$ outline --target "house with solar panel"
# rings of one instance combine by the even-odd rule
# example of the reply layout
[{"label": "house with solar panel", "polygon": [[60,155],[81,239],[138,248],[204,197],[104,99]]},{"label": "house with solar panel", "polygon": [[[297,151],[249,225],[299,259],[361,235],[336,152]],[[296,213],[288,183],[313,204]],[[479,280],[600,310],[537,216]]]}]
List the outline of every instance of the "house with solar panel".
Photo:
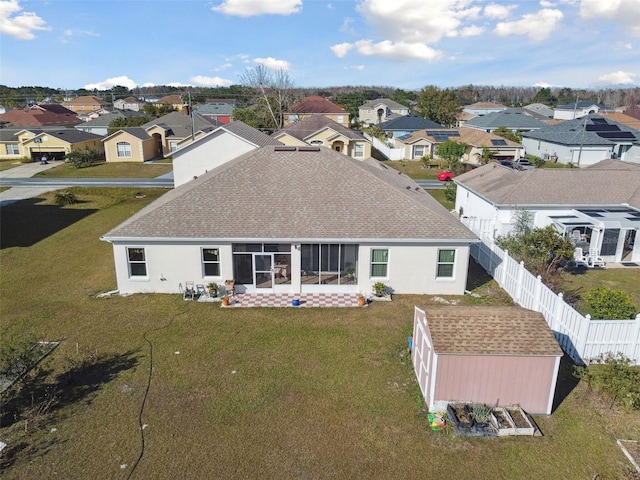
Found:
[{"label": "house with solar panel", "polygon": [[458,214],[485,234],[495,237],[507,234],[513,230],[517,211],[527,210],[532,213],[534,227],[542,227],[551,225],[560,233],[570,239],[585,252],[592,252],[607,263],[618,263],[624,266],[637,266],[640,257],[640,164],[608,159],[583,169],[539,169],[519,171],[494,163],[482,166],[458,176],[452,180],[457,184],[456,207]]},{"label": "house with solar panel", "polygon": [[220,283],[233,277],[237,293],[314,293],[369,294],[377,281],[387,285],[389,293],[463,295],[466,287],[470,246],[480,240],[464,225],[410,178],[374,159],[357,160],[326,147],[268,145],[250,151],[213,168],[200,176],[170,191],[104,235],[102,240],[112,243],[118,291],[122,293],[179,293],[181,284],[191,280],[197,284]]},{"label": "house with solar panel", "polygon": [[464,143],[468,146],[462,159],[463,163],[476,166],[484,163],[483,151],[488,148],[492,160],[512,160],[525,154],[521,144],[501,137],[491,133],[465,127],[455,129],[428,130],[421,130],[407,137],[395,139],[395,147],[404,149],[404,158],[410,160],[419,160],[425,155],[435,159],[439,158],[437,154],[437,146],[448,140]]},{"label": "house with solar panel", "polygon": [[491,133],[499,128],[503,127],[515,133],[534,131],[545,127],[547,124],[539,118],[540,115],[529,112],[521,108],[511,108],[498,112],[494,112],[472,118],[465,122],[463,126]]},{"label": "house with solar panel", "polygon": [[599,115],[590,115],[585,117],[547,126],[539,130],[522,133],[522,143],[527,153],[542,158],[557,158],[557,163],[570,164],[581,167],[592,165],[605,159],[612,158],[630,162],[640,163],[640,132],[626,125]]}]

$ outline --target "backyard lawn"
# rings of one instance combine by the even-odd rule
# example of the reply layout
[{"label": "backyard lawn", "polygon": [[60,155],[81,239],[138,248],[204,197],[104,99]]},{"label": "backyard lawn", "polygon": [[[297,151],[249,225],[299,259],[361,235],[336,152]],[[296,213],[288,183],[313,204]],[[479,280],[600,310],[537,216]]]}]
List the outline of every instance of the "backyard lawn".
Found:
[{"label": "backyard lawn", "polygon": [[111,246],[98,238],[166,190],[145,190],[147,198],[135,199],[135,189],[72,189],[83,203],[62,208],[53,205],[53,193],[2,208],[0,333],[4,342],[10,335],[34,335],[43,340],[60,340],[60,346],[42,363],[37,383],[49,393],[47,398],[27,386],[23,392],[23,407],[36,406],[28,413],[14,403],[1,409],[0,440],[7,444],[0,457],[3,479],[48,478],[332,478],[579,479],[631,479],[631,465],[616,445],[616,438],[638,438],[640,418],[609,409],[570,376],[570,364],[561,371],[559,405],[551,416],[536,418],[544,437],[485,439],[457,437],[450,432],[433,432],[428,427],[424,404],[410,364],[406,341],[412,330],[413,306],[454,300],[487,304],[508,302],[495,283],[474,269],[469,288],[483,297],[444,298],[404,295],[363,308],[287,308],[223,309],[212,303],[182,302],[180,295],[139,295],[96,298],[96,294],[116,288]]},{"label": "backyard lawn", "polygon": [[103,162],[90,167],[78,168],[69,163],[62,163],[50,169],[37,173],[35,177],[64,178],[151,178],[163,175],[172,171],[172,165],[166,162],[160,163],[135,163],[131,162],[115,163],[109,163]]}]

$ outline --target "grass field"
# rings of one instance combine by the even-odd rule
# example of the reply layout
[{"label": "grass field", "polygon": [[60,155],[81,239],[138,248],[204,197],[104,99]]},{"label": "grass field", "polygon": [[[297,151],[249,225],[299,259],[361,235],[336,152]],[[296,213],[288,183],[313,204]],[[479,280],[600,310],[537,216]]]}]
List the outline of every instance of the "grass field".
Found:
[{"label": "grass field", "polygon": [[422,161],[412,161],[402,160],[400,161],[383,161],[382,163],[390,167],[398,170],[404,173],[411,178],[415,180],[433,180],[437,179],[437,174],[443,170],[435,166],[428,168],[424,168]]},{"label": "grass field", "polygon": [[[640,423],[637,415],[618,414],[605,408],[563,369],[559,383],[563,400],[552,416],[536,418],[545,437],[486,439],[455,437],[449,432],[431,432],[407,351],[407,336],[411,333],[413,306],[438,302],[429,296],[396,296],[393,302],[377,302],[367,308],[311,309],[222,309],[211,303],[183,302],[178,295],[141,295],[96,298],[96,294],[115,288],[111,246],[98,238],[165,191],[148,191],[145,199],[135,199],[135,190],[74,188],[83,203],[62,209],[52,203],[53,194],[7,206],[0,211],[2,223],[0,329],[1,336],[34,334],[43,340],[61,340],[60,346],[43,364],[39,384],[49,386],[56,399],[47,415],[14,416],[4,407],[0,437],[7,445],[1,457],[3,479],[50,478],[127,478],[143,453],[131,478],[173,479],[178,478],[341,478],[570,479],[630,479],[630,465],[616,445],[615,438],[638,438]],[[464,296],[462,301],[488,304],[508,301],[487,277],[474,270],[469,287],[484,295],[481,299]],[[26,389],[23,407],[39,404],[39,392]]]},{"label": "grass field", "polygon": [[50,169],[41,172],[35,175],[37,177],[62,178],[153,178],[173,171],[171,163],[109,163],[103,162],[91,167],[79,168],[75,168],[72,164],[66,163],[62,163]]},{"label": "grass field", "polygon": [[620,289],[631,294],[635,305],[640,310],[640,269],[636,268],[612,268],[608,269],[590,269],[576,274],[568,273],[564,273],[564,287],[565,296],[572,298],[579,298],[577,305],[577,309],[583,314],[592,313],[581,299],[583,295],[589,292],[592,288],[599,287],[607,287],[615,289]]},{"label": "grass field", "polygon": [[0,163],[0,171],[2,171],[10,169],[18,166],[22,164],[21,163],[17,161],[13,160],[1,160]]}]

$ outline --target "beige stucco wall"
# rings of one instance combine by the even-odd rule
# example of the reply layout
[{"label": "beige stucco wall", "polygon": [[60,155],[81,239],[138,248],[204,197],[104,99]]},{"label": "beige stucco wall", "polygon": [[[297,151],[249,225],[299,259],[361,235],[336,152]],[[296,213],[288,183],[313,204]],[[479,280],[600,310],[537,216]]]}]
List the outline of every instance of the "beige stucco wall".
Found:
[{"label": "beige stucco wall", "polygon": [[[142,140],[125,132],[121,132],[109,138],[103,142],[104,146],[106,162],[142,162],[154,158],[155,154],[155,144],[153,138]],[[117,142],[128,142],[131,146],[131,157],[117,157]]]}]

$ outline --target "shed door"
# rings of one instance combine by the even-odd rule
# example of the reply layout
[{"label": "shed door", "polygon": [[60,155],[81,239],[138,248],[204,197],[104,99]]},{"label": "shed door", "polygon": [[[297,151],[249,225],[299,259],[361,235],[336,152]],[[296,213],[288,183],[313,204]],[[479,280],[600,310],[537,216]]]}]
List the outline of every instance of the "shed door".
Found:
[{"label": "shed door", "polygon": [[412,361],[418,382],[426,403],[429,407],[431,401],[429,388],[433,353],[425,329],[424,320],[426,316],[424,312],[416,308],[414,316],[413,345],[412,353]]}]

